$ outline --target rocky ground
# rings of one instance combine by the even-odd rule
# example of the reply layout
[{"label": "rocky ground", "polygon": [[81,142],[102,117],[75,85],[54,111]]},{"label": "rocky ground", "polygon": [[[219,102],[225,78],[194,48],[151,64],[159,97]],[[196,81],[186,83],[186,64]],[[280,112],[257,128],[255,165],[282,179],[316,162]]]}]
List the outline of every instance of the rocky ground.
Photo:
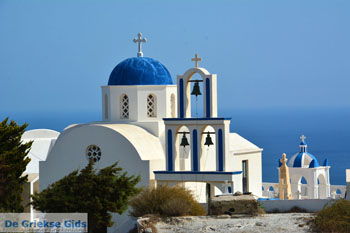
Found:
[{"label": "rocky ground", "polygon": [[235,232],[239,233],[258,232],[279,233],[281,232],[286,233],[309,232],[310,226],[310,222],[313,218],[313,215],[308,213],[279,213],[277,214],[266,214],[255,217],[231,217],[228,215],[223,215],[214,217],[212,216],[184,217],[170,218],[166,220],[159,222],[155,225],[158,233],[196,233],[201,232],[205,233],[207,232],[224,233]]}]

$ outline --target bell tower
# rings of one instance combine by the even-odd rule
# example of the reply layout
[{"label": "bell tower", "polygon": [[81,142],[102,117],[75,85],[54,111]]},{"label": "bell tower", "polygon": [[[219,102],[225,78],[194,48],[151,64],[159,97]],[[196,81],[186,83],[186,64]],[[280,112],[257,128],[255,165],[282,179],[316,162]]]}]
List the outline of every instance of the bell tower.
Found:
[{"label": "bell tower", "polygon": [[[228,150],[228,139],[230,119],[217,117],[217,83],[216,74],[211,74],[204,68],[198,67],[198,62],[202,60],[196,53],[195,57],[191,60],[195,62],[195,66],[189,69],[182,75],[177,75],[178,103],[178,118],[164,118],[166,129],[167,171],[183,170],[180,165],[181,152],[184,151],[190,155],[190,163],[191,171],[197,172],[207,170],[201,160],[204,159],[204,155],[209,147],[215,147],[214,153],[216,157],[215,171],[225,171],[230,170],[229,162],[225,155]],[[193,117],[191,114],[191,95],[199,96],[203,96],[204,110],[204,117]],[[199,74],[201,79],[193,80],[194,74]],[[203,90],[200,90],[199,82],[203,82]],[[192,81],[194,81],[193,90],[190,90]]]},{"label": "bell tower", "polygon": [[[189,69],[182,75],[177,75],[178,95],[178,118],[191,118],[191,95],[202,95],[202,94],[199,88],[199,82],[203,83],[203,91],[204,115],[206,118],[210,118],[217,117],[217,79],[216,74],[211,74],[204,68],[198,67],[198,62],[203,60],[195,53],[195,57],[191,60],[195,62],[195,67]],[[193,80],[193,74],[199,74],[201,78],[200,80]],[[191,87],[190,83],[194,81],[194,88],[191,93],[190,87]]]}]

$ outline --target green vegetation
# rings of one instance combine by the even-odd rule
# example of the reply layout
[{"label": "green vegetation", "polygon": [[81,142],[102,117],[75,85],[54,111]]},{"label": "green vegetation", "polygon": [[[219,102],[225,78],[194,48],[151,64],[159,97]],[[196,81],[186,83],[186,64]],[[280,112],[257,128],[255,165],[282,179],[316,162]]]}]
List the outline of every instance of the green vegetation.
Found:
[{"label": "green vegetation", "polygon": [[127,210],[129,199],[140,191],[136,186],[141,177],[127,176],[127,172],[122,172],[122,168],[118,167],[117,163],[97,171],[93,167],[93,160],[86,167],[80,171],[74,171],[60,180],[52,184],[40,193],[33,195],[33,203],[34,208],[43,212],[52,213],[68,213],[73,212],[84,213],[88,213],[88,220],[89,224],[88,228],[89,232],[97,232],[102,233],[107,232],[107,228],[113,224],[110,212],[113,212],[121,214]]},{"label": "green vegetation", "polygon": [[27,176],[22,176],[30,160],[27,156],[33,142],[23,143],[22,145],[21,140],[22,135],[25,131],[27,124],[19,125],[14,121],[9,121],[7,118],[0,123],[0,212],[23,212],[22,200],[21,196],[23,191],[23,186],[27,181]]},{"label": "green vegetation", "polygon": [[185,188],[180,186],[160,186],[156,188],[150,188],[144,189],[141,193],[131,200],[130,204],[132,208],[131,214],[136,217],[144,216],[150,214],[154,215],[158,215],[162,217],[177,216],[184,216],[188,215],[192,216],[205,215],[205,211],[203,207],[195,200],[191,192]]},{"label": "green vegetation", "polygon": [[316,232],[320,232],[335,233],[335,232],[340,233],[350,232],[350,201],[342,199],[335,201],[332,205],[326,207],[318,213],[315,219],[314,226]]}]

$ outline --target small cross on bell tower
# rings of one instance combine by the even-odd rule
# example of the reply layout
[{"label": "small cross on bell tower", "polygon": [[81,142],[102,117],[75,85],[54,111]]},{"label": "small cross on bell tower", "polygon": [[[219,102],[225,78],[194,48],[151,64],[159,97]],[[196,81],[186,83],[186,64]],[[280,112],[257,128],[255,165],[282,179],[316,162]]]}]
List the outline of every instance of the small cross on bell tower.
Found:
[{"label": "small cross on bell tower", "polygon": [[137,57],[143,57],[142,47],[142,43],[146,43],[147,41],[147,39],[146,38],[142,38],[142,34],[140,31],[137,36],[139,37],[133,39],[133,42],[138,44],[138,50]]},{"label": "small cross on bell tower", "polygon": [[198,62],[202,61],[202,60],[199,56],[198,58],[198,54],[195,54],[195,57],[190,60],[195,62],[195,68],[198,68]]}]

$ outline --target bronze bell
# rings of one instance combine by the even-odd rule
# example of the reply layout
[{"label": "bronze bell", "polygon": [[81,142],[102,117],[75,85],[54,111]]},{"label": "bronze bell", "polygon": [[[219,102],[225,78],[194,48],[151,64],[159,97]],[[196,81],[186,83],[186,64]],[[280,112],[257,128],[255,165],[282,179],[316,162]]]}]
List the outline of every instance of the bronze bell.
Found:
[{"label": "bronze bell", "polygon": [[214,144],[210,136],[210,134],[208,131],[204,145],[207,145],[209,148],[210,145],[214,145]]},{"label": "bronze bell", "polygon": [[191,95],[195,95],[197,97],[198,95],[202,95],[200,90],[199,81],[195,80],[195,81],[192,92],[191,91]]},{"label": "bronze bell", "polygon": [[185,134],[184,132],[180,145],[180,146],[184,146],[183,147],[189,146],[189,143]]}]

